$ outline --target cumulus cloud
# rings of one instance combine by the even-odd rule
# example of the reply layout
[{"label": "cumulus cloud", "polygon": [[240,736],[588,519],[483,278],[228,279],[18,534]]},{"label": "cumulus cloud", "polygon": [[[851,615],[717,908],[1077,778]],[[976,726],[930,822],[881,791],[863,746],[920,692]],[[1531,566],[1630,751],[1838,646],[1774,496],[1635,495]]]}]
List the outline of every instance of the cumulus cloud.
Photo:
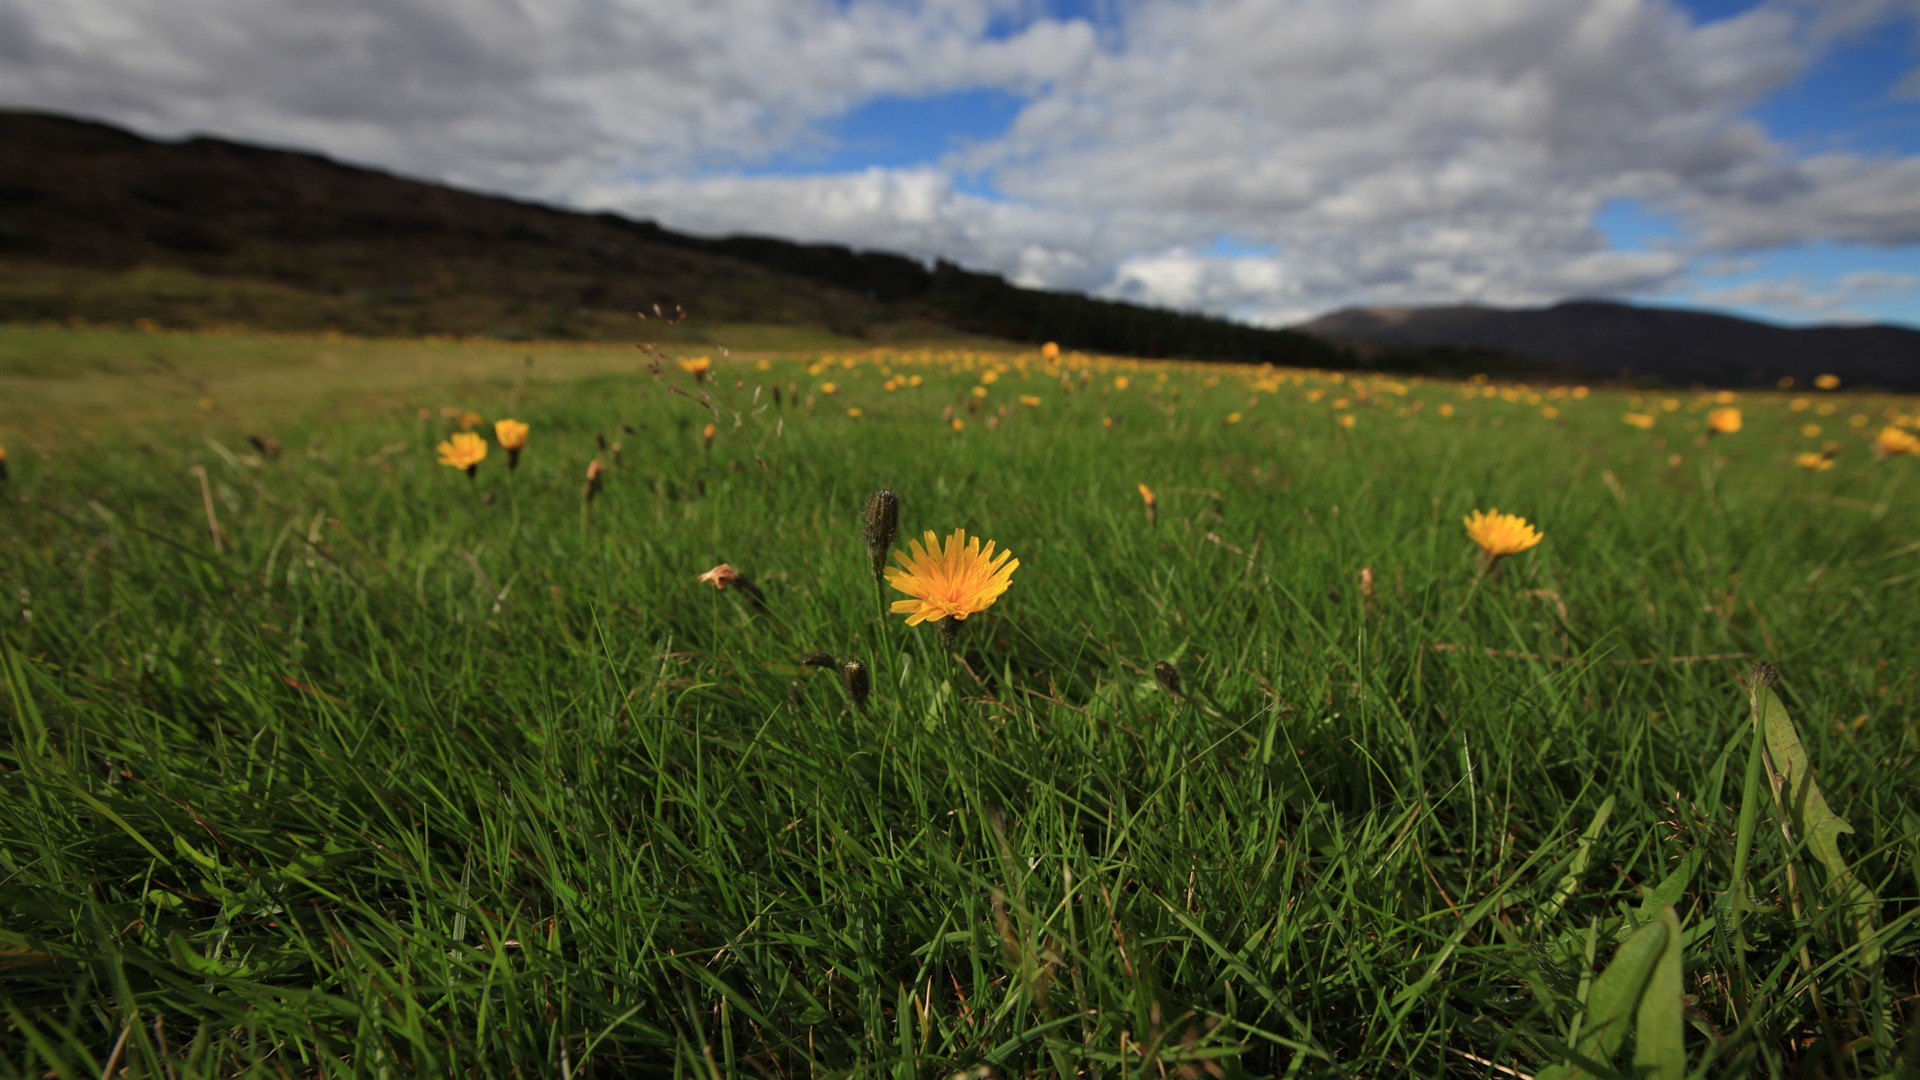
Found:
[{"label": "cumulus cloud", "polygon": [[[616,209],[703,233],[754,232],[951,258],[1016,280],[1283,323],[1350,303],[1545,302],[1576,294],[1681,294],[1711,265],[1808,240],[1897,246],[1920,243],[1920,158],[1800,155],[1750,118],[1756,103],[1800,78],[1825,50],[1897,19],[1920,20],[1920,0],[1763,0],[1741,15],[1700,24],[1670,0],[1593,0],[1583,5],[1470,0],[1117,0],[1100,24],[1046,16],[1034,0],[731,0],[672,6],[650,0],[349,0],[317,6],[294,0],[0,0],[0,100],[96,114],[160,134],[204,130],[314,148],[412,173],[579,206]],[[1007,131],[919,165],[800,177],[747,169],[826,144],[832,120],[875,96],[917,96],[983,87],[1011,92],[1024,103]],[[1648,249],[1619,249],[1596,224],[1597,213],[1624,197],[1670,214],[1679,234]],[[1777,302],[1821,311],[1819,297],[1799,286]]]}]

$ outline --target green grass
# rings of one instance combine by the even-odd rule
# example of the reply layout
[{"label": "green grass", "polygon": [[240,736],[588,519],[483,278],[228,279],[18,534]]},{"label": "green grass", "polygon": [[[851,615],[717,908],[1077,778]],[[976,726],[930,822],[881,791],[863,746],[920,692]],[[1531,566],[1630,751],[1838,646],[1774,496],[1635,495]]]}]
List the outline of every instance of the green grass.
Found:
[{"label": "green grass", "polygon": [[[1917,461],[1864,450],[1898,400],[1816,395],[1835,415],[1792,411],[1789,394],[1744,395],[1745,431],[1706,442],[1691,394],[1650,433],[1622,425],[1626,394],[1483,397],[1453,384],[1365,384],[1244,369],[1098,362],[1052,371],[1031,354],[918,354],[722,361],[706,388],[625,348],[552,379],[523,378],[504,358],[563,363],[538,347],[344,343],[331,378],[279,339],[173,337],[172,379],[206,379],[216,409],[122,386],[142,374],[139,336],[0,333],[0,379],[49,381],[32,356],[93,350],[102,361],[8,432],[0,711],[0,1066],[14,1075],[361,1075],[1483,1075],[1587,1066],[1597,1075],[1890,1074],[1914,1066],[1920,865]],[[882,613],[861,537],[861,506],[878,486],[902,494],[906,535],[966,527],[1020,558],[1010,591],[954,642]],[[533,439],[511,475],[497,448],[472,481],[433,461],[445,406],[529,420]],[[1547,541],[1484,575],[1459,519],[1493,504],[1538,523]],[[870,665],[872,700],[852,706],[832,672],[797,663],[816,650]],[[766,608],[695,579],[724,560],[758,583]],[[1846,836],[1817,814],[1782,734],[1791,728]],[[1797,470],[1790,455],[1830,437],[1844,444],[1831,472]],[[1784,713],[1742,677],[1760,659],[1781,666]],[[591,507],[581,485],[594,456],[611,467]],[[1007,368],[982,401],[967,392],[993,364]],[[1155,680],[1157,661],[1178,667],[1183,695]],[[256,455],[245,435],[272,435],[285,453]],[[888,392],[889,370],[925,383]]]}]

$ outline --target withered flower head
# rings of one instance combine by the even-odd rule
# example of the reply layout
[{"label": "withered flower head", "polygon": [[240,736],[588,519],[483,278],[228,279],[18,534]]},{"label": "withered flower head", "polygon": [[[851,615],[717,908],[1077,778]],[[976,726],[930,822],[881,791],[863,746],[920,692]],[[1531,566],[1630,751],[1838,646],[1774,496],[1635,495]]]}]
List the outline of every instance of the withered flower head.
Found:
[{"label": "withered flower head", "polygon": [[809,652],[798,659],[801,665],[831,669],[839,666],[835,658],[829,654],[822,652]]},{"label": "withered flower head", "polygon": [[899,530],[900,499],[897,493],[889,489],[878,489],[869,496],[863,515],[863,540],[869,552],[872,567],[876,580],[883,575],[889,552]]},{"label": "withered flower head", "polygon": [[1181,678],[1178,668],[1172,663],[1166,660],[1156,661],[1154,668],[1154,675],[1156,679],[1169,693],[1179,697],[1182,693],[1182,685]]}]

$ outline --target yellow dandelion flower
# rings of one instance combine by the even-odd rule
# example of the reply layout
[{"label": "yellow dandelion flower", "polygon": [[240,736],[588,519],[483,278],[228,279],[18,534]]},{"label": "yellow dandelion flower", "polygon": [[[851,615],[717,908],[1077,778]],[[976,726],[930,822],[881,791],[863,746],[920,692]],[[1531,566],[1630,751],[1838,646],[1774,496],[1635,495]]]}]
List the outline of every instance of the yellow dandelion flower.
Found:
[{"label": "yellow dandelion flower", "polygon": [[1821,390],[1835,390],[1842,384],[1839,376],[1835,374],[1821,374],[1815,378],[1814,385]]},{"label": "yellow dandelion flower", "polygon": [[837,393],[839,389],[836,382],[828,381],[821,384],[818,389],[822,395],[832,395]]},{"label": "yellow dandelion flower", "polygon": [[1720,407],[1710,411],[1707,417],[1707,423],[1710,431],[1716,434],[1731,434],[1742,430],[1743,420],[1741,410],[1733,407]]},{"label": "yellow dandelion flower", "polygon": [[990,385],[998,381],[1000,374],[998,370],[994,369],[987,369],[981,373],[979,382],[985,385]]},{"label": "yellow dandelion flower", "polygon": [[1556,419],[1559,415],[1559,409],[1553,406],[1543,406],[1540,411],[1541,415],[1544,419],[1551,420]]},{"label": "yellow dandelion flower", "polygon": [[855,419],[860,418],[863,414],[863,410],[859,407],[850,407],[846,410],[846,414],[849,419]]},{"label": "yellow dandelion flower", "polygon": [[901,566],[885,569],[887,584],[911,598],[893,602],[891,612],[908,615],[908,626],[932,620],[963,620],[990,607],[1009,587],[1011,574],[1021,563],[1005,550],[995,554],[995,541],[988,540],[983,551],[979,537],[968,538],[963,529],[956,529],[943,544],[932,530],[925,532],[923,541],[909,541],[910,554],[894,553]]},{"label": "yellow dandelion flower", "polygon": [[1336,422],[1344,429],[1352,429],[1356,423],[1356,417],[1350,413],[1342,413],[1336,418]]},{"label": "yellow dandelion flower", "polygon": [[474,475],[478,465],[487,456],[488,446],[484,439],[470,432],[459,432],[452,434],[448,440],[440,442],[436,447],[439,463],[466,471],[470,477]]},{"label": "yellow dandelion flower", "polygon": [[470,410],[462,413],[458,418],[458,425],[461,431],[472,431],[482,426],[484,422],[483,416]]},{"label": "yellow dandelion flower", "polygon": [[1226,416],[1224,422],[1229,425],[1238,424],[1242,418],[1242,414],[1238,412],[1232,412]]},{"label": "yellow dandelion flower", "polygon": [[708,377],[712,366],[711,358],[705,356],[696,358],[679,358],[678,363],[683,370],[694,377],[696,381],[701,381]]},{"label": "yellow dandelion flower", "polygon": [[1880,432],[1875,441],[1875,447],[1881,454],[1889,456],[1920,455],[1920,438],[1898,427],[1887,426]]},{"label": "yellow dandelion flower", "polygon": [[710,422],[704,426],[702,433],[703,441],[703,446],[709,447],[717,433],[717,427],[714,423]]},{"label": "yellow dandelion flower", "polygon": [[1519,515],[1504,514],[1495,508],[1484,512],[1476,510],[1463,519],[1469,537],[1491,557],[1498,558],[1526,551],[1539,543],[1544,535]]},{"label": "yellow dandelion flower", "polygon": [[976,398],[983,398],[987,397],[989,392],[985,386],[977,385],[971,388],[971,395]]},{"label": "yellow dandelion flower", "polygon": [[1115,376],[1113,383],[1113,389],[1122,391],[1127,390],[1130,384],[1130,380],[1126,375]]},{"label": "yellow dandelion flower", "polygon": [[1622,415],[1622,421],[1630,426],[1645,430],[1653,428],[1656,423],[1656,418],[1650,414],[1630,412]]},{"label": "yellow dandelion flower", "polygon": [[1800,432],[1803,437],[1810,438],[1818,437],[1822,432],[1821,426],[1817,424],[1809,423],[1801,427]]},{"label": "yellow dandelion flower", "polygon": [[1155,493],[1146,484],[1142,483],[1138,485],[1138,490],[1146,507],[1150,509],[1154,508],[1157,504]]},{"label": "yellow dandelion flower", "polygon": [[1794,460],[1797,465],[1804,469],[1816,471],[1824,471],[1832,468],[1834,464],[1832,459],[1821,453],[1813,451],[1807,451],[1797,454]]},{"label": "yellow dandelion flower", "polygon": [[1450,403],[1442,403],[1438,408],[1438,414],[1444,418],[1449,418],[1455,415],[1455,407]]},{"label": "yellow dandelion flower", "polygon": [[1102,423],[1103,429],[1110,431],[1114,425],[1114,419],[1110,416],[1102,416]]},{"label": "yellow dandelion flower", "polygon": [[1018,400],[1024,406],[1031,408],[1038,408],[1042,403],[1042,399],[1034,395],[1020,395]]},{"label": "yellow dandelion flower", "polygon": [[1790,410],[1796,412],[1804,411],[1811,406],[1811,401],[1804,397],[1796,397],[1790,401],[1789,406]]},{"label": "yellow dandelion flower", "polygon": [[951,430],[957,433],[964,431],[966,425],[964,419],[957,417],[953,417],[950,421]]},{"label": "yellow dandelion flower", "polygon": [[1060,356],[1061,350],[1059,345],[1052,341],[1045,342],[1041,349],[1041,354],[1044,359],[1049,360],[1055,360]]},{"label": "yellow dandelion flower", "polygon": [[528,424],[514,419],[502,419],[495,422],[496,439],[503,449],[513,453],[525,448],[530,429]]}]

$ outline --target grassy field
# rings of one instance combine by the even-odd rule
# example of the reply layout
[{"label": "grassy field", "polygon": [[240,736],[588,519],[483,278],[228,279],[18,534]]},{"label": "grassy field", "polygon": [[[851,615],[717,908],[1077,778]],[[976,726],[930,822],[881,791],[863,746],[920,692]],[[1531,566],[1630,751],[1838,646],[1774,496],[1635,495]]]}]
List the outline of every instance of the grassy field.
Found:
[{"label": "grassy field", "polygon": [[[1333,374],[974,351],[798,352],[719,358],[703,379],[668,358],[622,349],[0,330],[0,440],[9,450],[0,560],[0,1069],[11,1075],[939,1076],[1910,1075],[1920,1066],[1920,616],[1920,459],[1871,449],[1916,403],[1804,388],[1741,396],[1391,381]],[[953,636],[886,612],[863,539],[862,508],[877,487],[902,497],[901,538],[966,528],[1019,558],[1008,592]],[[532,425],[515,471],[497,445],[470,478],[434,455],[465,412]],[[1488,567],[1461,518],[1494,506],[1537,524],[1545,542]],[[864,664],[871,695],[855,703],[837,667]],[[1740,409],[1740,431],[1708,436],[1711,409]],[[698,580],[727,562],[758,591]]]}]

